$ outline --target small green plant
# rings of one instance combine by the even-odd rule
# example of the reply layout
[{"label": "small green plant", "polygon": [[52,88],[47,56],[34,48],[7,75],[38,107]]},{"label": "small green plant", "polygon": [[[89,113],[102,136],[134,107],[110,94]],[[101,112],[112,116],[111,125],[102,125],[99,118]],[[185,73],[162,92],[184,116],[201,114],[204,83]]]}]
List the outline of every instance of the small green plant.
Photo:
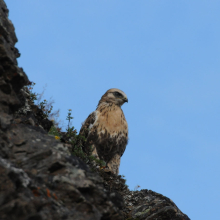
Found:
[{"label": "small green plant", "polygon": [[69,108],[68,113],[66,119],[68,122],[68,123],[66,131],[66,135],[68,138],[70,143],[72,144],[73,148],[73,155],[80,157],[81,159],[85,159],[86,156],[82,149],[82,146],[78,143],[81,143],[81,141],[85,141],[85,138],[83,136],[79,135],[77,135],[77,132],[73,125],[72,127],[71,124],[71,120],[73,119],[72,114],[72,110],[70,109]]},{"label": "small green plant", "polygon": [[67,114],[66,120],[68,121],[68,125],[66,130],[66,134],[69,139],[74,143],[75,143],[77,138],[78,138],[77,135],[78,137],[76,129],[75,130],[74,126],[71,126],[71,120],[73,119],[72,115],[72,111],[70,108],[68,111],[68,116]]},{"label": "small green plant", "polygon": [[52,112],[53,108],[54,101],[51,97],[48,102],[45,98],[42,102],[41,100],[44,95],[46,85],[43,89],[42,93],[40,94],[33,92],[33,89],[36,84],[36,83],[29,81],[28,85],[26,87],[29,91],[30,96],[30,100],[32,103],[37,105],[43,112],[44,119],[45,118],[47,118],[51,120],[53,119],[54,120],[54,124],[58,127],[59,121],[58,123],[57,119],[59,116],[59,110],[55,111]]},{"label": "small green plant", "polygon": [[61,137],[60,130],[61,132],[61,128],[59,128],[53,125],[50,129],[51,130],[47,133],[54,136],[56,136]]},{"label": "small green plant", "polygon": [[36,83],[29,81],[28,85],[26,87],[30,96],[29,99],[32,103],[33,104],[37,105],[42,111],[43,113],[43,117],[44,119],[48,118],[49,120],[53,121],[53,125],[48,133],[55,136],[56,139],[60,139],[61,135],[60,133],[61,129],[60,127],[62,123],[59,119],[58,121],[59,115],[59,110],[53,111],[52,112],[53,108],[54,101],[51,97],[48,102],[45,98],[42,102],[41,99],[43,98],[46,87],[45,85],[42,92],[42,93],[39,94],[35,92],[33,92],[33,89],[36,84]]},{"label": "small green plant", "polygon": [[37,99],[38,94],[34,92],[33,91],[33,87],[34,87],[36,83],[29,81],[28,85],[25,87],[29,90],[30,94],[30,100],[33,104]]},{"label": "small green plant", "polygon": [[53,106],[52,105],[48,105],[48,101],[46,99],[44,100],[41,102],[40,101],[39,107],[43,112],[43,114],[44,118],[48,118],[49,117],[51,112],[53,108]]},{"label": "small green plant", "polygon": [[[72,114],[72,109],[69,109],[68,112],[68,116],[67,114],[66,120],[68,121],[68,125],[67,132],[68,132],[70,128],[71,120],[74,118],[70,115]],[[74,128],[74,127],[73,126],[73,128]]]},{"label": "small green plant", "polygon": [[88,160],[91,161],[95,161],[96,164],[101,167],[105,167],[106,166],[106,162],[102,160],[98,159],[94,156],[90,154],[88,156]]},{"label": "small green plant", "polygon": [[92,148],[91,146],[87,153],[86,154],[83,150],[83,143],[87,142],[86,141],[86,138],[83,136],[79,134],[77,136],[77,132],[73,125],[72,127],[71,124],[71,120],[73,119],[72,114],[72,110],[70,109],[69,108],[68,113],[66,119],[68,121],[68,125],[66,130],[67,134],[67,136],[69,139],[72,146],[72,154],[80,158],[87,163],[91,163],[94,162],[98,165],[100,166],[104,166],[107,164],[102,160],[98,159],[90,153],[92,153]]}]

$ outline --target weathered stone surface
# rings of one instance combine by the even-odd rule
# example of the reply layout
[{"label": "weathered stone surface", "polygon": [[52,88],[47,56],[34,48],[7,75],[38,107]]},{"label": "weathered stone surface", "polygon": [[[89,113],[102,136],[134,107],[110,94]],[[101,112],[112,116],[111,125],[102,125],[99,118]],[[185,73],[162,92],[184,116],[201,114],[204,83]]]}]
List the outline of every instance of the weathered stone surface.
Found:
[{"label": "weathered stone surface", "polygon": [[[36,215],[41,219],[122,219],[119,208],[108,198],[108,193],[105,191],[102,182],[104,181],[96,174],[91,172],[88,166],[77,158],[70,155],[68,148],[67,148],[53,137],[48,135],[42,128],[29,125],[19,124],[12,124],[7,131],[7,136],[12,144],[11,150],[14,154],[6,156],[11,160],[1,159],[0,164],[2,168],[1,176],[5,177],[0,179],[1,183],[10,182],[13,195],[10,194],[10,198],[3,200],[0,211],[5,215],[5,219],[15,219],[18,217],[21,219],[29,218]],[[19,209],[11,214],[5,211],[13,209]],[[4,199],[4,194],[0,193]],[[18,210],[22,210],[21,214]],[[40,204],[40,211],[38,211],[39,207]],[[28,210],[32,211],[29,217],[30,212]]]},{"label": "weathered stone surface", "polygon": [[160,220],[189,220],[188,216],[187,216],[180,211],[173,201],[166,197],[158,193],[151,191],[152,190],[130,191],[125,184],[125,181],[120,175],[116,176],[112,174],[102,171],[98,173],[103,179],[105,188],[113,192],[119,193],[123,198],[124,203],[123,207],[122,207],[125,219],[133,219],[146,220],[144,219],[151,220],[157,219]]},{"label": "weathered stone surface", "polygon": [[27,89],[23,86],[28,83],[28,78],[21,68],[18,67],[16,58],[20,56],[19,52],[14,46],[17,40],[12,23],[8,18],[8,10],[3,0],[0,0],[0,219],[3,220],[54,220],[58,219],[91,220],[120,220],[124,219],[171,220],[188,220],[189,218],[179,210],[177,206],[168,198],[149,190],[134,191],[130,191],[126,185],[124,179],[98,167],[92,171],[88,165],[70,153],[71,145],[66,143],[62,143],[51,136],[47,134],[52,124],[49,120],[45,118],[42,111],[30,101],[30,95]]},{"label": "weathered stone surface", "polygon": [[19,91],[18,96],[19,100],[22,104],[22,106],[15,112],[14,117],[14,123],[19,123],[39,126],[43,128],[44,130],[48,132],[53,124],[52,121],[48,120],[45,116],[42,110],[30,100],[30,93],[27,87],[24,87]]},{"label": "weathered stone surface", "polygon": [[17,94],[22,87],[28,82],[28,78],[21,68],[18,67],[16,58],[20,56],[19,52],[14,46],[17,41],[17,38],[14,31],[14,26],[8,18],[8,10],[4,2],[5,1],[0,1],[0,59],[0,112],[11,113],[17,109],[21,106],[21,104],[18,98]]},{"label": "weathered stone surface", "polygon": [[188,220],[189,218],[179,210],[177,206],[173,203],[173,201],[166,197],[150,190],[140,190],[142,191],[125,192],[124,197],[126,206],[125,210],[131,218],[137,219],[135,218],[142,219],[148,219],[146,220],[155,219],[163,219]]}]

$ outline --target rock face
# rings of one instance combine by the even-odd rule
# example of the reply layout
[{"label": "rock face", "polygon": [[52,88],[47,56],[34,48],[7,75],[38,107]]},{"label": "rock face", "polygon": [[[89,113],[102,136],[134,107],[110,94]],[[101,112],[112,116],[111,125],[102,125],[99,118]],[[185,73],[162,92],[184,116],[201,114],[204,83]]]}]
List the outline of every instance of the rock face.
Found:
[{"label": "rock face", "polygon": [[101,170],[91,171],[90,167],[78,158],[71,155],[68,146],[55,139],[54,137],[47,134],[51,125],[50,121],[41,117],[42,113],[40,109],[28,101],[28,93],[23,86],[28,84],[28,78],[21,68],[18,68],[16,58],[20,55],[18,51],[14,46],[17,40],[12,23],[8,18],[8,10],[3,0],[0,0],[0,220],[54,220],[58,219],[91,220],[118,220],[126,219],[169,220],[190,220],[187,216],[181,212],[171,200],[159,194],[149,190],[133,191],[128,190],[123,178]]}]

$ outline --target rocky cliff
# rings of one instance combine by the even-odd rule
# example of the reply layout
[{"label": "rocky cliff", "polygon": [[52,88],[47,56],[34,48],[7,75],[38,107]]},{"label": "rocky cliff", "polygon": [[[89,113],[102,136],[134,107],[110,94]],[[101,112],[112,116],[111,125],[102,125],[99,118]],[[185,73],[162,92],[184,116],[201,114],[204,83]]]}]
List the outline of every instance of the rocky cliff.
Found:
[{"label": "rocky cliff", "polygon": [[104,170],[99,169],[93,170],[85,163],[80,159],[72,155],[69,149],[69,145],[58,140],[47,134],[52,122],[42,116],[42,111],[30,101],[30,95],[24,86],[29,83],[28,78],[23,69],[18,67],[16,59],[20,56],[18,50],[14,46],[17,41],[13,25],[8,18],[8,10],[6,5],[3,0],[0,0],[0,220],[50,220],[63,219],[86,220],[103,220],[136,219],[159,220],[189,220],[169,198],[150,190],[130,191],[125,184],[125,180],[120,176],[116,176]]}]

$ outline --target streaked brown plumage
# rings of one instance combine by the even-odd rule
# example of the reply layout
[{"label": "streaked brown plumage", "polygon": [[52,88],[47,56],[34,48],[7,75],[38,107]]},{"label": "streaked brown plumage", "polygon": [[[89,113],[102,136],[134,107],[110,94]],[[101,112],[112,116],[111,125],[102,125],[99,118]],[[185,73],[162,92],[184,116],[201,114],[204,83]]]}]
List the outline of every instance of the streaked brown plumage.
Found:
[{"label": "streaked brown plumage", "polygon": [[118,89],[109,89],[101,98],[95,111],[90,114],[81,127],[80,134],[86,137],[86,141],[84,144],[84,150],[88,151],[89,147],[92,146],[92,154],[98,158],[105,161],[110,170],[114,173],[118,175],[120,163],[120,159],[124,152],[128,141],[128,125],[121,107],[124,103],[128,101],[126,94],[122,91]]}]

